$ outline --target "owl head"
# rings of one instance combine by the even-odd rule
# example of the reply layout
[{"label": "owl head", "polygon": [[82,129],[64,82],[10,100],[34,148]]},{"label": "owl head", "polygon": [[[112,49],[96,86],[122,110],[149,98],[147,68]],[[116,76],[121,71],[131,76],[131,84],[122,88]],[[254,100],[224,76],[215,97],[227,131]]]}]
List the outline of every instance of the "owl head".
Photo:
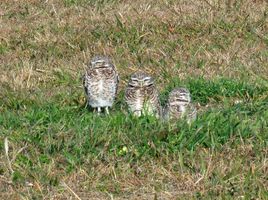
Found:
[{"label": "owl head", "polygon": [[184,88],[176,88],[172,90],[169,95],[168,101],[170,105],[185,105],[190,103],[191,101],[190,91],[188,89]]},{"label": "owl head", "polygon": [[144,72],[140,71],[133,73],[130,78],[128,85],[134,87],[146,87],[150,86],[154,84],[154,80],[151,76]]},{"label": "owl head", "polygon": [[110,68],[108,67],[114,68],[114,64],[113,66],[111,59],[109,57],[100,55],[96,55],[98,56],[94,56],[91,60],[88,65],[88,67],[92,69],[105,68]]}]

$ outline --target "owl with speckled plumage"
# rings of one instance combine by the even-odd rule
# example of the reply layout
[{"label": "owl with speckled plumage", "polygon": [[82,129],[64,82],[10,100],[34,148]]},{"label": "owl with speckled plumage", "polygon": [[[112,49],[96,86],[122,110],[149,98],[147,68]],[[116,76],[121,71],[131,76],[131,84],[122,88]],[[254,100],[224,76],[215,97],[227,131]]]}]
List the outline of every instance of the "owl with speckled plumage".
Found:
[{"label": "owl with speckled plumage", "polygon": [[155,116],[159,119],[162,115],[162,110],[159,99],[159,94],[155,86],[154,80],[151,76],[144,72],[139,71],[133,74],[132,74],[129,81],[125,91],[125,100],[128,106],[129,111],[134,115],[136,116],[147,115],[151,115]]},{"label": "owl with speckled plumage", "polygon": [[167,104],[164,113],[164,118],[168,120],[174,120],[181,119],[185,118],[186,119],[188,123],[190,123],[196,119],[197,112],[196,107],[192,104],[191,99],[190,91],[188,89],[184,88],[176,88],[171,91],[169,95]]},{"label": "owl with speckled plumage", "polygon": [[105,56],[94,56],[89,63],[84,76],[83,83],[87,100],[87,104],[93,108],[97,109],[98,115],[100,112],[103,107],[108,115],[109,113],[109,109],[114,103],[117,92],[119,80],[119,77],[116,69],[109,57]]}]

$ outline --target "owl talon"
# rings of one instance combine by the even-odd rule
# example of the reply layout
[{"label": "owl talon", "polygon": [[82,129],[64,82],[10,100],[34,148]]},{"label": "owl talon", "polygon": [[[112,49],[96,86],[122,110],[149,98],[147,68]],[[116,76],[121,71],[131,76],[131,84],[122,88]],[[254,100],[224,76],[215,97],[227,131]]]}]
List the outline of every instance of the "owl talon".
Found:
[{"label": "owl talon", "polygon": [[105,107],[106,114],[109,115],[109,107]]},{"label": "owl talon", "polygon": [[99,116],[101,112],[101,107],[97,107],[97,112]]}]

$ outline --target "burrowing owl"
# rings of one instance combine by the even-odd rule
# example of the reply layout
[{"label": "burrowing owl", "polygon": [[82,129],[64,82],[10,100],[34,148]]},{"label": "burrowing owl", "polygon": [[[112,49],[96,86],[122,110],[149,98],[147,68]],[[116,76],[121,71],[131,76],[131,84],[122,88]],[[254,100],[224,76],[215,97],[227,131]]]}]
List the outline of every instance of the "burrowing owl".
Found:
[{"label": "burrowing owl", "polygon": [[133,74],[132,74],[128,83],[125,93],[125,100],[128,106],[130,112],[137,116],[146,115],[154,115],[159,118],[162,114],[162,109],[160,104],[158,92],[156,88],[154,83],[154,79],[149,75],[143,72],[137,72]]},{"label": "burrowing owl", "polygon": [[119,79],[118,74],[115,67],[112,62],[108,57],[104,56],[94,56],[88,65],[88,67],[84,76],[83,84],[84,86],[88,104],[89,105],[94,108],[97,108],[98,113],[100,113],[103,106],[107,114],[109,114],[109,110],[108,108],[112,106],[113,102],[114,102],[117,91]]},{"label": "burrowing owl", "polygon": [[191,99],[190,93],[188,89],[184,88],[176,88],[172,90],[169,95],[167,105],[165,109],[165,114],[164,114],[166,119],[180,119],[185,117],[186,118],[188,123],[189,123],[196,119],[197,111],[194,105],[192,104]]}]

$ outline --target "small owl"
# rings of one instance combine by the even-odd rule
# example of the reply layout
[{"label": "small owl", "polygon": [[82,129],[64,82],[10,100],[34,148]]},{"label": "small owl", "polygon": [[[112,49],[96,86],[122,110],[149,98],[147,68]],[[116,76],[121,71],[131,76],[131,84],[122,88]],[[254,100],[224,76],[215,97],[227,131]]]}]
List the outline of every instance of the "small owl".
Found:
[{"label": "small owl", "polygon": [[117,92],[119,77],[115,67],[112,62],[108,57],[104,56],[94,56],[88,65],[88,67],[84,76],[83,83],[87,99],[87,104],[94,108],[97,108],[98,114],[101,112],[101,108],[105,108],[106,113],[109,114],[109,109],[113,104]]},{"label": "small owl", "polygon": [[148,115],[153,115],[159,118],[162,114],[162,110],[159,99],[159,95],[154,83],[154,79],[149,75],[143,72],[137,72],[133,74],[132,74],[128,83],[125,93],[125,100],[128,106],[130,112],[132,112],[135,116]]},{"label": "small owl", "polygon": [[186,118],[187,122],[190,123],[196,119],[197,111],[195,107],[191,102],[191,98],[189,90],[185,88],[176,88],[172,90],[169,95],[167,105],[165,109],[165,115],[164,113],[165,119],[171,120]]}]

